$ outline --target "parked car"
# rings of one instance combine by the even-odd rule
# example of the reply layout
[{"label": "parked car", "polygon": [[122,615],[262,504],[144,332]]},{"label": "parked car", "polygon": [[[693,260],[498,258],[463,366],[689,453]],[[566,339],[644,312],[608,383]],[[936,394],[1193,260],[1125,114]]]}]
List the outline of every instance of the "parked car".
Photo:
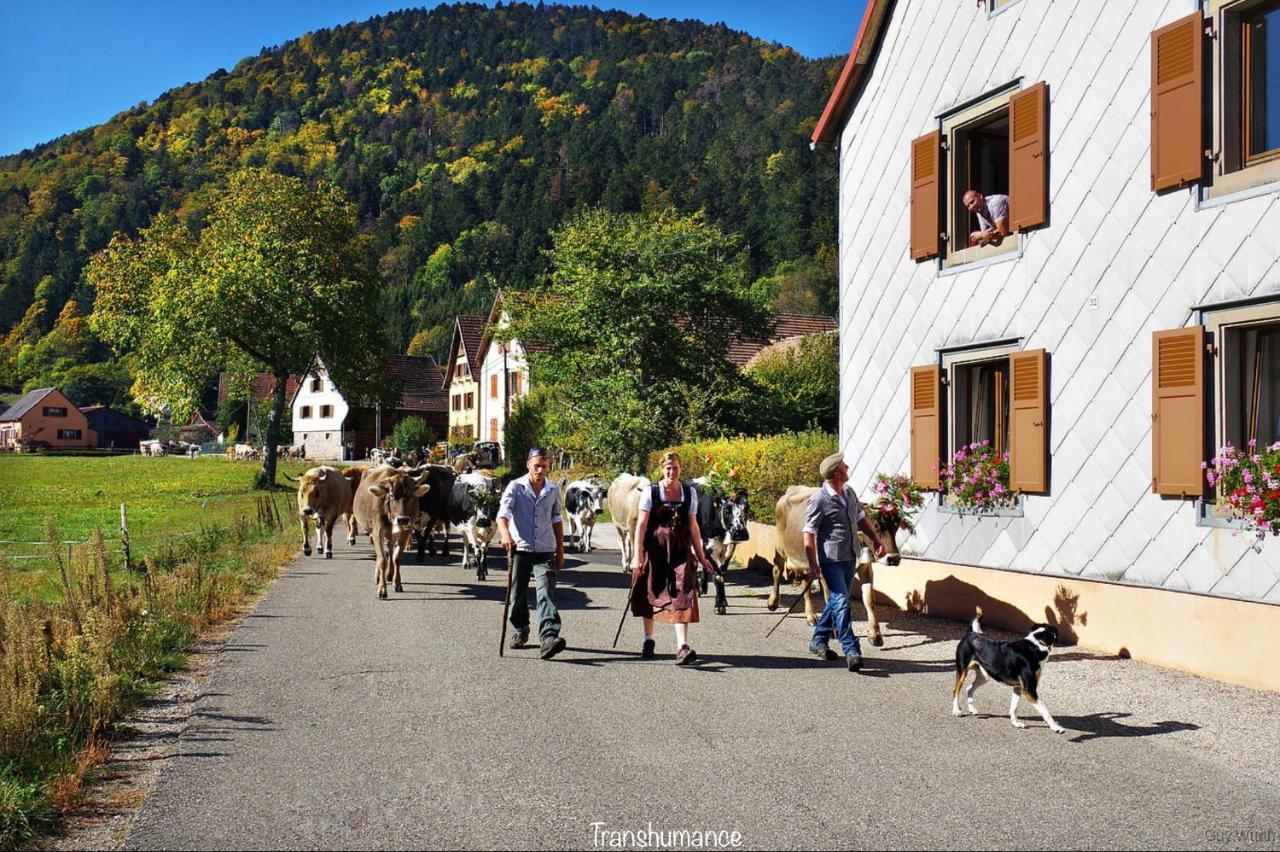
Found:
[{"label": "parked car", "polygon": [[474,444],[475,463],[478,468],[491,469],[498,467],[501,462],[501,447],[498,442],[488,441],[482,441]]}]

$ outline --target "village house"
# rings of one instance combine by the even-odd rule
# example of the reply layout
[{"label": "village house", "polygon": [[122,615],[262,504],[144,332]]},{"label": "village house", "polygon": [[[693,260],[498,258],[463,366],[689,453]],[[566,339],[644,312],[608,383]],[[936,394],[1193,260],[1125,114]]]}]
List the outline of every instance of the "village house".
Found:
[{"label": "village house", "polygon": [[[256,374],[252,377],[248,390],[250,399],[254,406],[265,404],[269,406],[274,394],[276,380],[273,374],[264,372]],[[240,394],[233,386],[235,381],[234,374],[227,372],[219,372],[216,405],[219,410],[234,396]],[[236,440],[242,442],[260,442],[261,438],[256,425],[246,411],[242,411],[238,421]],[[291,374],[286,380],[285,388],[286,400],[292,399],[298,388],[301,377]],[[201,416],[211,424],[215,419],[214,415],[205,413]],[[216,435],[216,440],[224,440],[226,435]]]},{"label": "village house", "polygon": [[400,421],[411,416],[421,417],[440,440],[447,433],[449,412],[443,374],[434,358],[394,354],[388,358],[388,378],[400,391],[399,402],[393,407],[355,405],[343,395],[319,358],[302,378],[290,402],[295,446],[305,447],[307,459],[358,459],[367,457],[369,450],[380,445]]},{"label": "village house", "polygon": [[98,449],[121,450],[137,450],[141,441],[149,438],[153,427],[151,422],[130,416],[105,405],[95,405],[80,408],[90,429],[97,434],[97,445]]},{"label": "village house", "polygon": [[85,416],[58,388],[41,388],[28,392],[0,414],[0,448],[13,451],[43,449],[87,449],[97,447],[97,434],[91,429]]},{"label": "village house", "polygon": [[475,375],[479,385],[479,439],[504,443],[506,422],[516,401],[529,392],[529,367],[525,353],[542,351],[541,344],[516,340],[504,341],[496,339],[493,332],[508,328],[511,316],[502,303],[509,297],[498,291],[484,326],[484,331],[477,355],[480,371]]},{"label": "village house", "polygon": [[480,386],[475,377],[481,364],[480,351],[483,341],[487,318],[483,316],[459,315],[456,319],[448,356],[445,377],[445,385],[448,389],[449,403],[449,420],[448,439],[461,441],[477,440],[480,434]]},{"label": "village house", "polygon": [[[903,550],[911,556],[882,588],[901,603],[960,618],[971,617],[974,605],[1005,607],[1017,628],[1048,618],[1072,641],[1246,683],[1280,689],[1280,539],[1258,541],[1216,507],[1203,468],[1224,445],[1264,447],[1280,437],[1280,2],[1252,0],[1149,0],[1090,4],[1024,0],[870,0],[850,55],[812,137],[815,146],[835,146],[839,160],[841,446],[865,497],[877,472],[907,472],[934,494]],[[938,476],[955,454],[982,442],[1009,456],[1008,505],[982,513],[966,512]]]}]

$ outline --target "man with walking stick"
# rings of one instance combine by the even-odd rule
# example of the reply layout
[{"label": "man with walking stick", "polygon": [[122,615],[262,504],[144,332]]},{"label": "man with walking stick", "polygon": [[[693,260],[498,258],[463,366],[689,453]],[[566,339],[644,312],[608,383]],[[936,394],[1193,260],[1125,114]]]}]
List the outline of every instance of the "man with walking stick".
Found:
[{"label": "man with walking stick", "polygon": [[819,471],[825,483],[808,500],[803,533],[810,581],[821,578],[825,581],[828,591],[826,606],[814,629],[809,651],[820,659],[834,660],[839,658],[827,645],[833,635],[839,638],[849,672],[859,671],[862,662],[859,642],[852,629],[852,619],[849,607],[849,593],[853,581],[858,543],[857,530],[861,528],[875,544],[875,555],[880,558],[885,552],[877,532],[866,518],[856,494],[848,484],[849,472],[842,453],[835,453],[820,462]]},{"label": "man with walking stick", "polygon": [[565,566],[560,491],[548,478],[549,458],[545,450],[534,446],[527,455],[527,474],[511,482],[502,495],[497,519],[502,545],[509,557],[509,604],[504,617],[513,631],[508,647],[513,649],[526,647],[529,635],[528,586],[531,573],[535,580],[541,659],[551,659],[567,646],[560,634],[561,621],[554,599],[557,572]]}]

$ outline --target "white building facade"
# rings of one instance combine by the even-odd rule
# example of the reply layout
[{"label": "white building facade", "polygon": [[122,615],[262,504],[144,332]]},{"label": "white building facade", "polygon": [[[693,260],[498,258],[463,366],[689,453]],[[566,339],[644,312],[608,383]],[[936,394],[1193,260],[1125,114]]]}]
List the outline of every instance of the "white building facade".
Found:
[{"label": "white building facade", "polygon": [[[871,0],[853,51],[813,140],[839,149],[841,441],[855,484],[867,498],[876,473],[909,473],[935,490],[902,552],[936,563],[1181,591],[1280,604],[1280,540],[1269,537],[1261,548],[1198,498],[1213,498],[1201,468],[1225,444],[1280,441],[1280,138],[1279,62],[1257,59],[1263,28],[1274,34],[1264,49],[1280,52],[1280,2],[1171,0],[1083,3],[1056,1]],[[985,440],[1009,452],[1014,504],[985,515],[961,514],[938,488],[936,468],[970,443]],[[970,245],[979,224],[963,206],[969,188],[1010,198],[1010,235],[992,246]]]},{"label": "white building facade", "polygon": [[339,460],[343,458],[344,434],[343,429],[350,407],[330,378],[322,362],[318,358],[311,370],[302,378],[291,404],[291,413],[295,446],[305,446],[307,459]]},{"label": "white building facade", "polygon": [[500,291],[495,299],[481,345],[479,354],[480,370],[475,376],[478,382],[480,431],[477,440],[505,443],[505,423],[518,399],[529,392],[529,369],[524,347],[518,340],[504,341],[494,339],[493,329],[506,329],[510,322],[509,314],[502,308],[503,295]]}]

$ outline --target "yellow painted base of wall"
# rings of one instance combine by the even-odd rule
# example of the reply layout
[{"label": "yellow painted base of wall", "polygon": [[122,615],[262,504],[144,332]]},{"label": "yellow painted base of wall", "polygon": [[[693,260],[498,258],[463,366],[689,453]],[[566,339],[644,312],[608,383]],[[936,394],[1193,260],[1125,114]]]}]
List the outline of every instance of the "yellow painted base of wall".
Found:
[{"label": "yellow painted base of wall", "polygon": [[[1127,657],[1251,687],[1280,691],[1280,606],[1182,592],[945,563],[905,557],[898,566],[875,565],[875,586],[878,602],[928,614],[965,621],[972,617],[976,606],[982,607],[984,624],[1021,632],[1039,621],[1057,627],[1062,643]],[[745,565],[755,559],[772,563],[774,527],[751,522],[750,540],[739,546],[735,556]]]}]

